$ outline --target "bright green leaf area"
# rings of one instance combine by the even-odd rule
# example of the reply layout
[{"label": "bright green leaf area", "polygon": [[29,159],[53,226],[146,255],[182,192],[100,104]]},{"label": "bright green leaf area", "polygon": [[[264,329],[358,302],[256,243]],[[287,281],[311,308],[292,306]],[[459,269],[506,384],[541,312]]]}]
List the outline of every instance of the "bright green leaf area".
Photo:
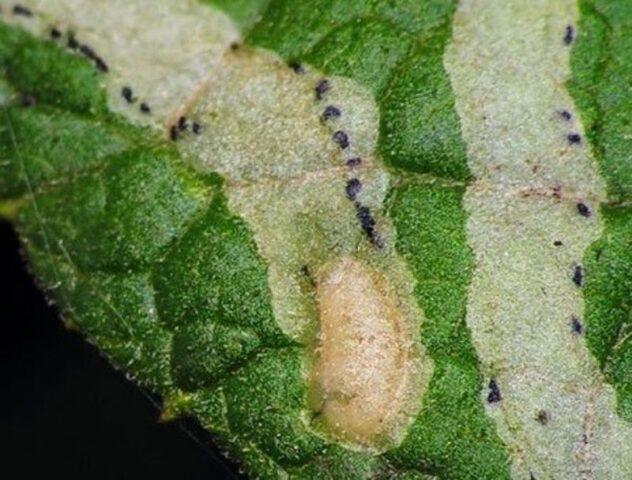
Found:
[{"label": "bright green leaf area", "polygon": [[587,273],[584,293],[586,302],[585,312],[587,342],[600,364],[607,378],[614,386],[617,392],[618,414],[632,422],[632,235],[632,209],[630,205],[632,192],[632,3],[613,0],[580,0],[581,13],[578,38],[571,55],[573,80],[568,84],[577,104],[602,175],[606,181],[609,203],[600,209],[606,225],[601,238],[591,246],[584,259]]},{"label": "bright green leaf area", "polygon": [[[26,192],[27,185],[19,179],[23,176],[20,162],[8,161],[18,153],[22,161],[29,166],[29,173],[33,188],[79,172],[99,168],[109,156],[121,153],[130,146],[124,137],[119,136],[115,129],[108,129],[103,122],[43,106],[29,109],[17,108],[8,108],[3,113],[2,130],[0,131],[1,165],[0,190],[6,195],[18,195]],[[75,142],[78,137],[86,141]],[[16,152],[16,145],[20,146]]]},{"label": "bright green leaf area", "polygon": [[601,209],[606,223],[605,232],[600,239],[591,246],[584,259],[586,270],[585,298],[586,333],[588,345],[599,361],[608,381],[613,384],[617,393],[618,413],[624,418],[632,422],[632,234],[632,208],[611,207],[606,206]]},{"label": "bright green leaf area", "polygon": [[[106,111],[100,77],[92,66],[49,42],[36,40],[22,30],[0,24],[2,43],[0,71],[11,97],[0,113],[0,202],[22,205],[15,220],[33,271],[69,326],[77,328],[138,382],[163,395],[168,403],[185,395],[183,414],[193,413],[221,439],[252,475],[275,479],[281,465],[299,467],[329,451],[324,442],[308,430],[300,415],[304,407],[304,384],[301,367],[302,349],[289,343],[274,322],[267,283],[267,270],[257,253],[252,236],[244,222],[228,212],[219,176],[192,173],[172,145]],[[349,469],[372,458],[339,450],[336,458]],[[21,100],[25,93],[37,99],[37,106],[24,107]],[[220,410],[207,398],[222,399]]]},{"label": "bright green leaf area", "polygon": [[[192,389],[213,385],[229,368],[234,369],[264,346],[277,347],[288,345],[288,341],[277,326],[271,309],[266,270],[258,255],[245,223],[229,213],[223,201],[216,201],[202,218],[195,222],[157,267],[155,276],[159,307],[165,322],[176,332],[173,347],[174,374],[183,388]],[[208,318],[214,319],[209,326]]]},{"label": "bright green leaf area", "polygon": [[[24,210],[21,217],[23,234],[39,248],[47,248],[53,253],[68,253],[79,267],[85,269],[126,270],[131,268],[149,265],[170,242],[184,231],[188,219],[204,206],[208,193],[201,184],[174,169],[173,159],[166,151],[132,150],[109,157],[107,167],[101,171],[82,175],[58,187],[38,192],[36,201]],[[22,161],[20,144],[16,144],[15,156]],[[26,179],[31,165],[23,162]]]}]

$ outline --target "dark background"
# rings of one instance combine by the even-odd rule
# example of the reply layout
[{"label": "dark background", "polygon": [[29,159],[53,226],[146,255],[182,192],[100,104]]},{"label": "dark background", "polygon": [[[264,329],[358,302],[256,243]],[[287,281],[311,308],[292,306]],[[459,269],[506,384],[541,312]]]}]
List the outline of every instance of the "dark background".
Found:
[{"label": "dark background", "polygon": [[63,327],[54,307],[49,306],[29,275],[19,252],[19,244],[9,224],[0,222],[0,434],[4,447],[0,447],[0,478],[13,478],[25,480],[46,478],[87,479],[236,479],[234,466],[229,465],[212,445],[210,436],[191,420],[164,424],[157,423],[159,412],[149,395],[128,381],[76,333],[69,332]]}]

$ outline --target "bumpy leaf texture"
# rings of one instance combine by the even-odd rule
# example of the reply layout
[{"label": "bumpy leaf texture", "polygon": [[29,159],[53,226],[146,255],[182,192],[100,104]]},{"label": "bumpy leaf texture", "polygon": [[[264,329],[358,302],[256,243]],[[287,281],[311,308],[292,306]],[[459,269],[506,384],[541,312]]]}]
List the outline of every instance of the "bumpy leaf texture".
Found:
[{"label": "bumpy leaf texture", "polygon": [[252,478],[333,479],[632,479],[632,94],[632,3],[615,0],[370,0],[215,0],[203,2],[192,0],[30,0],[0,3],[0,214],[15,222],[33,272],[70,327],[77,328],[138,383],[163,395],[166,417],[194,415]]}]

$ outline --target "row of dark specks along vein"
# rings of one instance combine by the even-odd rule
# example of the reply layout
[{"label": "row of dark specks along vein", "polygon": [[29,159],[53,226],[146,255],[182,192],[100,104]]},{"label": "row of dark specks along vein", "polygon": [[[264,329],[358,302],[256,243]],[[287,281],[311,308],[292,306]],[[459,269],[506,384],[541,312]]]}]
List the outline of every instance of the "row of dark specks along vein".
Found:
[{"label": "row of dark specks along vein", "polygon": [[202,129],[202,127],[200,123],[196,121],[193,121],[190,126],[188,119],[184,116],[180,116],[178,120],[177,124],[171,126],[169,130],[170,139],[173,141],[177,141],[181,135],[188,131],[189,127],[191,127],[191,131],[196,135],[200,133]]},{"label": "row of dark specks along vein", "polygon": [[[576,264],[573,269],[572,280],[575,285],[579,288],[583,287],[585,274],[584,267],[580,264]],[[571,317],[571,328],[573,333],[579,335],[583,334],[583,326],[581,320],[577,315],[573,314]],[[575,31],[572,25],[567,25],[565,31],[563,38],[564,45],[569,46],[572,44],[575,38]],[[586,203],[579,201],[576,205],[577,213],[584,218],[588,218],[592,216],[592,211]],[[567,133],[567,139],[570,145],[574,145],[579,146],[582,141],[580,134],[575,132]],[[564,109],[557,112],[564,121],[569,122],[574,118],[568,110]],[[559,247],[563,245],[562,241],[558,240],[554,242],[555,246]]]},{"label": "row of dark specks along vein", "polygon": [[[80,43],[73,32],[69,31],[66,37],[66,45],[70,50],[79,52],[94,63],[95,67],[103,73],[109,73],[109,68],[106,62],[95,52],[93,48],[86,44]],[[193,134],[199,134],[202,130],[202,125],[198,122],[194,121],[190,125],[186,117],[183,116],[178,119],[178,124],[170,127],[170,136],[171,140],[177,140],[182,132],[186,132],[190,127]],[[121,90],[121,95],[127,103],[131,105],[136,103],[138,99],[130,86],[123,86]],[[12,14],[27,17],[34,17],[33,12],[28,8],[19,4],[15,4],[12,9]],[[54,26],[51,26],[49,32],[51,39],[55,41],[61,41],[64,36],[61,30]],[[21,100],[22,105],[26,107],[34,106],[37,100],[31,95],[24,94]],[[151,107],[147,102],[143,101],[139,104],[139,111],[147,115],[151,114]]]},{"label": "row of dark specks along vein", "polygon": [[[79,52],[88,59],[93,62],[95,66],[101,73],[109,73],[109,68],[105,61],[95,52],[93,48],[86,44],[80,43],[76,38],[73,32],[68,32],[66,46],[71,50]],[[57,27],[51,27],[50,31],[50,35],[53,40],[61,40],[63,36],[62,32]]]},{"label": "row of dark specks along vein", "polygon": [[[347,183],[345,190],[347,197],[354,202],[357,217],[364,232],[375,246],[382,247],[383,245],[375,230],[376,223],[368,207],[362,205],[356,198],[362,189],[362,182],[356,177],[352,177]],[[104,73],[108,72],[107,64],[87,45],[79,43],[71,31],[67,36],[67,46],[72,50],[78,51],[95,63],[96,68]],[[177,124],[170,127],[170,138],[174,141],[178,139],[181,133],[186,132],[190,127],[193,134],[199,134],[202,129],[201,124],[194,121],[190,125],[186,117],[182,116],[178,119]],[[331,138],[343,151],[349,147],[350,143],[348,134],[342,130],[336,130]],[[327,105],[321,116],[321,121],[326,122],[339,118],[342,114],[341,110],[333,105]],[[317,101],[322,101],[331,87],[329,80],[321,79],[314,88]],[[502,398],[497,382],[493,378],[489,384],[488,403],[498,403]],[[583,267],[579,264],[573,268],[572,280],[578,288],[583,286],[585,273]],[[134,104],[137,100],[131,87],[125,85],[121,91],[122,97],[130,104]],[[12,7],[12,14],[29,17],[33,16],[32,11],[26,7],[17,4]],[[577,334],[583,333],[583,326],[578,316],[572,314],[571,321],[572,331]],[[573,26],[567,25],[563,39],[564,44],[569,45],[573,42],[575,35]],[[579,215],[588,218],[593,214],[590,209],[583,201],[576,204]],[[567,135],[567,139],[570,145],[581,145],[581,137],[578,133],[572,132]],[[32,106],[36,103],[36,99],[30,95],[22,95],[22,104],[27,107]],[[290,62],[289,66],[297,75],[306,72],[301,64],[296,62]],[[346,159],[346,165],[352,169],[363,162],[360,157]],[[50,32],[51,39],[60,40],[63,36],[62,32],[55,27],[51,27]],[[557,112],[560,118],[568,122],[572,120],[572,114],[566,109]],[[140,111],[147,114],[151,113],[151,107],[145,102],[141,102],[139,107]],[[563,246],[563,241],[555,240],[554,246],[559,247]],[[239,44],[231,44],[233,50],[238,48]],[[559,189],[553,193],[559,197]]]},{"label": "row of dark specks along vein", "polygon": [[[105,73],[109,73],[109,67],[102,57],[97,54],[93,48],[86,44],[80,43],[76,38],[73,32],[68,32],[66,45],[70,50],[78,52],[91,61],[100,72]],[[33,12],[28,8],[19,4],[15,4],[11,9],[11,13],[17,16],[30,17],[34,16]],[[51,26],[49,32],[50,36],[52,40],[57,41],[61,40],[64,35],[56,26]],[[22,105],[27,107],[34,106],[37,100],[32,95],[24,94],[22,97]]]},{"label": "row of dark specks along vein", "polygon": [[[189,126],[194,134],[200,134],[202,130],[202,126],[199,122],[193,121],[190,125],[186,116],[180,116],[176,125],[172,125],[169,129],[169,136],[172,141],[177,141],[182,134],[189,130]],[[121,95],[129,105],[134,104],[137,100],[131,87],[125,85],[121,90]],[[140,111],[147,114],[151,113],[151,107],[145,102],[141,102],[139,107]]]},{"label": "row of dark specks along vein", "polygon": [[[488,403],[493,404],[500,402],[502,399],[500,388],[495,378],[491,378],[488,385],[488,392],[487,399]],[[580,264],[576,264],[572,270],[571,279],[577,288],[582,288],[585,280],[585,272],[584,267]],[[585,330],[579,315],[573,314],[570,317],[570,329],[572,334],[577,335],[582,335]],[[575,28],[571,25],[566,25],[562,43],[566,46],[570,46],[575,39]],[[582,143],[582,139],[579,133],[572,131],[566,134],[566,138],[570,146],[580,146]],[[592,216],[592,211],[586,203],[579,201],[576,205],[577,213],[583,217],[588,218]],[[533,419],[545,427],[551,418],[550,413],[544,410],[539,410]],[[556,112],[560,119],[566,122],[570,122],[574,116],[566,109],[561,109]],[[559,187],[553,187],[553,193],[554,197],[561,198],[561,191]],[[562,247],[564,243],[560,240],[555,240],[552,244],[556,247]],[[585,434],[582,439],[584,443],[588,443],[589,439]],[[530,472],[530,480],[536,480],[535,475]]]},{"label": "row of dark specks along vein", "polygon": [[[15,4],[12,9],[11,12],[12,10],[13,15],[18,15],[28,17],[32,17],[33,15],[32,11],[28,8],[19,4]],[[1,10],[0,11],[0,13],[4,13]]]},{"label": "row of dark specks along vein", "polygon": [[[121,95],[126,101],[130,105],[135,103],[138,99],[134,95],[132,88],[128,86],[123,86],[121,90]],[[140,102],[139,109],[142,113],[149,114],[151,113],[151,108],[148,103],[144,102]]]},{"label": "row of dark specks along vein", "polygon": [[[368,207],[362,204],[357,198],[362,189],[362,182],[355,176],[348,180],[345,190],[347,197],[354,202],[357,217],[364,232],[371,242],[378,248],[383,248],[383,243],[376,231],[376,222]],[[106,74],[110,70],[105,62],[90,46],[80,43],[72,32],[68,32],[66,45],[69,49],[79,52],[94,63],[97,69]],[[171,140],[175,141],[190,128],[194,134],[200,134],[203,125],[195,121],[190,124],[186,116],[180,116],[176,125],[169,127],[169,135]],[[350,143],[348,134],[342,130],[337,130],[333,135],[332,139],[343,151],[349,147]],[[340,117],[342,113],[338,107],[329,104],[324,110],[321,116],[321,121],[326,122]],[[322,101],[330,88],[330,82],[326,79],[321,79],[315,87],[316,100]],[[138,100],[130,86],[122,86],[121,95],[128,104],[132,105]],[[15,4],[12,11],[14,15],[33,16],[32,11],[25,7]],[[345,163],[351,170],[363,163],[361,157],[348,158]],[[62,39],[63,34],[57,27],[51,27],[50,35],[53,40],[58,41]],[[296,62],[290,62],[289,66],[297,75],[306,72],[301,64]],[[33,106],[37,102],[32,96],[24,95],[22,101],[24,106]],[[145,102],[141,102],[138,109],[145,114],[151,114],[151,106]],[[236,50],[240,46],[236,43],[231,45],[231,49]]]},{"label": "row of dark specks along vein", "polygon": [[[356,176],[352,176],[347,182],[345,189],[346,197],[353,202],[356,212],[356,216],[364,233],[374,246],[378,248],[383,248],[383,241],[376,232],[376,221],[369,208],[361,203],[357,198],[363,188],[362,183]],[[320,117],[321,122],[326,123],[339,118],[343,115],[340,108],[334,105],[327,105],[324,109]],[[331,89],[331,82],[327,79],[320,79],[314,88],[316,100],[320,102],[324,101],[328,91]],[[346,151],[350,145],[349,135],[343,130],[337,130],[332,134],[332,139],[338,146],[341,150]],[[352,171],[363,162],[360,157],[351,157],[346,160],[345,164]],[[291,61],[288,65],[295,73],[300,74],[306,73],[304,66],[297,62]]]}]

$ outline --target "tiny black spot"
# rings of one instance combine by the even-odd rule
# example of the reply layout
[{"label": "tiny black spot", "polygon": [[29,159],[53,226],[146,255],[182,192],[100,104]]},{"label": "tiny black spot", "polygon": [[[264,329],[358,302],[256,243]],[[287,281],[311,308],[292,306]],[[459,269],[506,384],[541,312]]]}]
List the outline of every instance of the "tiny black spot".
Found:
[{"label": "tiny black spot", "polygon": [[553,242],[554,246],[562,246],[563,244],[563,242],[559,240],[557,240]]},{"label": "tiny black spot", "polygon": [[591,215],[591,211],[587,205],[582,202],[578,202],[580,203],[577,203],[577,210],[580,215],[584,217],[590,217]]},{"label": "tiny black spot", "polygon": [[563,40],[565,45],[570,45],[574,38],[574,30],[573,26],[569,25],[567,25],[565,30],[565,34]]},{"label": "tiny black spot", "polygon": [[603,251],[601,248],[596,251],[595,259],[598,261],[599,261],[602,255]]},{"label": "tiny black spot", "polygon": [[354,167],[360,165],[362,161],[362,159],[358,157],[353,157],[355,158],[351,158],[346,161],[346,165],[350,167]]},{"label": "tiny black spot", "polygon": [[236,42],[232,42],[230,45],[231,50],[237,50],[241,47],[240,43]]},{"label": "tiny black spot", "polygon": [[339,148],[346,149],[349,145],[349,139],[347,134],[343,131],[340,130],[335,132],[333,136],[333,140],[341,147]]},{"label": "tiny black spot", "polygon": [[548,412],[544,410],[539,410],[536,416],[536,420],[541,424],[543,425],[547,425],[550,419]]},{"label": "tiny black spot", "polygon": [[170,139],[173,141],[177,141],[179,137],[179,132],[178,127],[174,125],[175,126],[171,126],[170,131]]},{"label": "tiny black spot", "polygon": [[326,121],[332,119],[339,118],[341,115],[341,110],[337,107],[332,105],[328,105],[324,110],[321,116],[322,121]]},{"label": "tiny black spot", "polygon": [[95,52],[90,46],[83,44],[79,46],[79,49],[82,54],[88,58],[93,60],[97,58],[97,56]]},{"label": "tiny black spot", "polygon": [[121,94],[124,99],[129,103],[134,103],[137,99],[133,96],[133,92],[131,88],[127,86],[124,86],[121,91]]},{"label": "tiny black spot", "polygon": [[567,121],[571,120],[572,116],[571,113],[566,110],[562,110],[558,112],[561,117],[565,120]]},{"label": "tiny black spot", "polygon": [[184,131],[188,129],[188,125],[187,120],[185,116],[181,116],[178,120],[178,128],[180,131]]},{"label": "tiny black spot", "polygon": [[301,267],[300,272],[303,277],[307,280],[310,287],[312,288],[316,287],[316,283],[311,271],[308,265],[306,264]]},{"label": "tiny black spot", "polygon": [[292,61],[288,63],[288,65],[294,72],[298,74],[301,74],[305,73],[305,69],[302,64],[296,61]]},{"label": "tiny black spot", "polygon": [[99,57],[96,57],[95,60],[95,64],[98,70],[99,70],[104,73],[108,73],[109,69],[108,65]]},{"label": "tiny black spot", "polygon": [[27,16],[29,17],[33,15],[32,11],[26,7],[18,4],[15,4],[13,8],[13,14],[18,15]]},{"label": "tiny black spot", "polygon": [[494,379],[491,379],[488,386],[489,390],[490,390],[488,394],[487,399],[488,403],[496,403],[502,400],[502,398],[500,390],[498,385]]},{"label": "tiny black spot", "polygon": [[32,107],[36,105],[37,104],[37,100],[33,95],[27,94],[22,94],[20,98],[20,104],[24,107]]},{"label": "tiny black spot", "polygon": [[76,50],[79,46],[79,44],[75,37],[73,33],[70,33],[68,37],[67,44],[67,46],[71,49]]},{"label": "tiny black spot", "polygon": [[573,281],[578,287],[582,287],[584,283],[584,275],[585,273],[583,267],[580,265],[576,265],[578,266],[575,266],[572,278]]},{"label": "tiny black spot", "polygon": [[362,230],[364,231],[367,236],[375,245],[379,247],[381,246],[379,240],[377,239],[375,230],[376,222],[371,213],[369,208],[360,204],[359,202],[354,202],[357,217],[360,222]]},{"label": "tiny black spot", "polygon": [[345,189],[347,197],[352,200],[355,200],[356,197],[361,190],[362,189],[362,185],[359,179],[353,178],[348,181]]},{"label": "tiny black spot", "polygon": [[141,112],[148,114],[151,112],[151,108],[150,107],[147,103],[143,102],[142,102],[139,107]]},{"label": "tiny black spot", "polygon": [[581,321],[577,316],[573,315],[571,318],[571,323],[573,332],[576,334],[581,335],[583,332],[583,325]]},{"label": "tiny black spot", "polygon": [[329,81],[326,79],[321,79],[317,84],[315,88],[316,96],[317,99],[320,100],[322,99],[324,94],[329,90],[330,86]]},{"label": "tiny black spot", "polygon": [[532,472],[530,472],[530,480],[537,480],[536,478]]},{"label": "tiny black spot", "polygon": [[201,124],[200,124],[197,122],[193,122],[192,125],[192,130],[194,134],[198,134],[201,132],[202,128]]},{"label": "tiny black spot", "polygon": [[97,69],[105,73],[109,71],[107,64],[102,60],[90,46],[83,44],[79,45],[79,51],[87,58],[94,61]]},{"label": "tiny black spot", "polygon": [[572,133],[566,136],[570,144],[580,144],[581,142],[581,137],[579,134],[575,133]]},{"label": "tiny black spot", "polygon": [[62,35],[61,31],[55,27],[52,27],[50,31],[50,34],[51,38],[55,39],[59,39]]}]

